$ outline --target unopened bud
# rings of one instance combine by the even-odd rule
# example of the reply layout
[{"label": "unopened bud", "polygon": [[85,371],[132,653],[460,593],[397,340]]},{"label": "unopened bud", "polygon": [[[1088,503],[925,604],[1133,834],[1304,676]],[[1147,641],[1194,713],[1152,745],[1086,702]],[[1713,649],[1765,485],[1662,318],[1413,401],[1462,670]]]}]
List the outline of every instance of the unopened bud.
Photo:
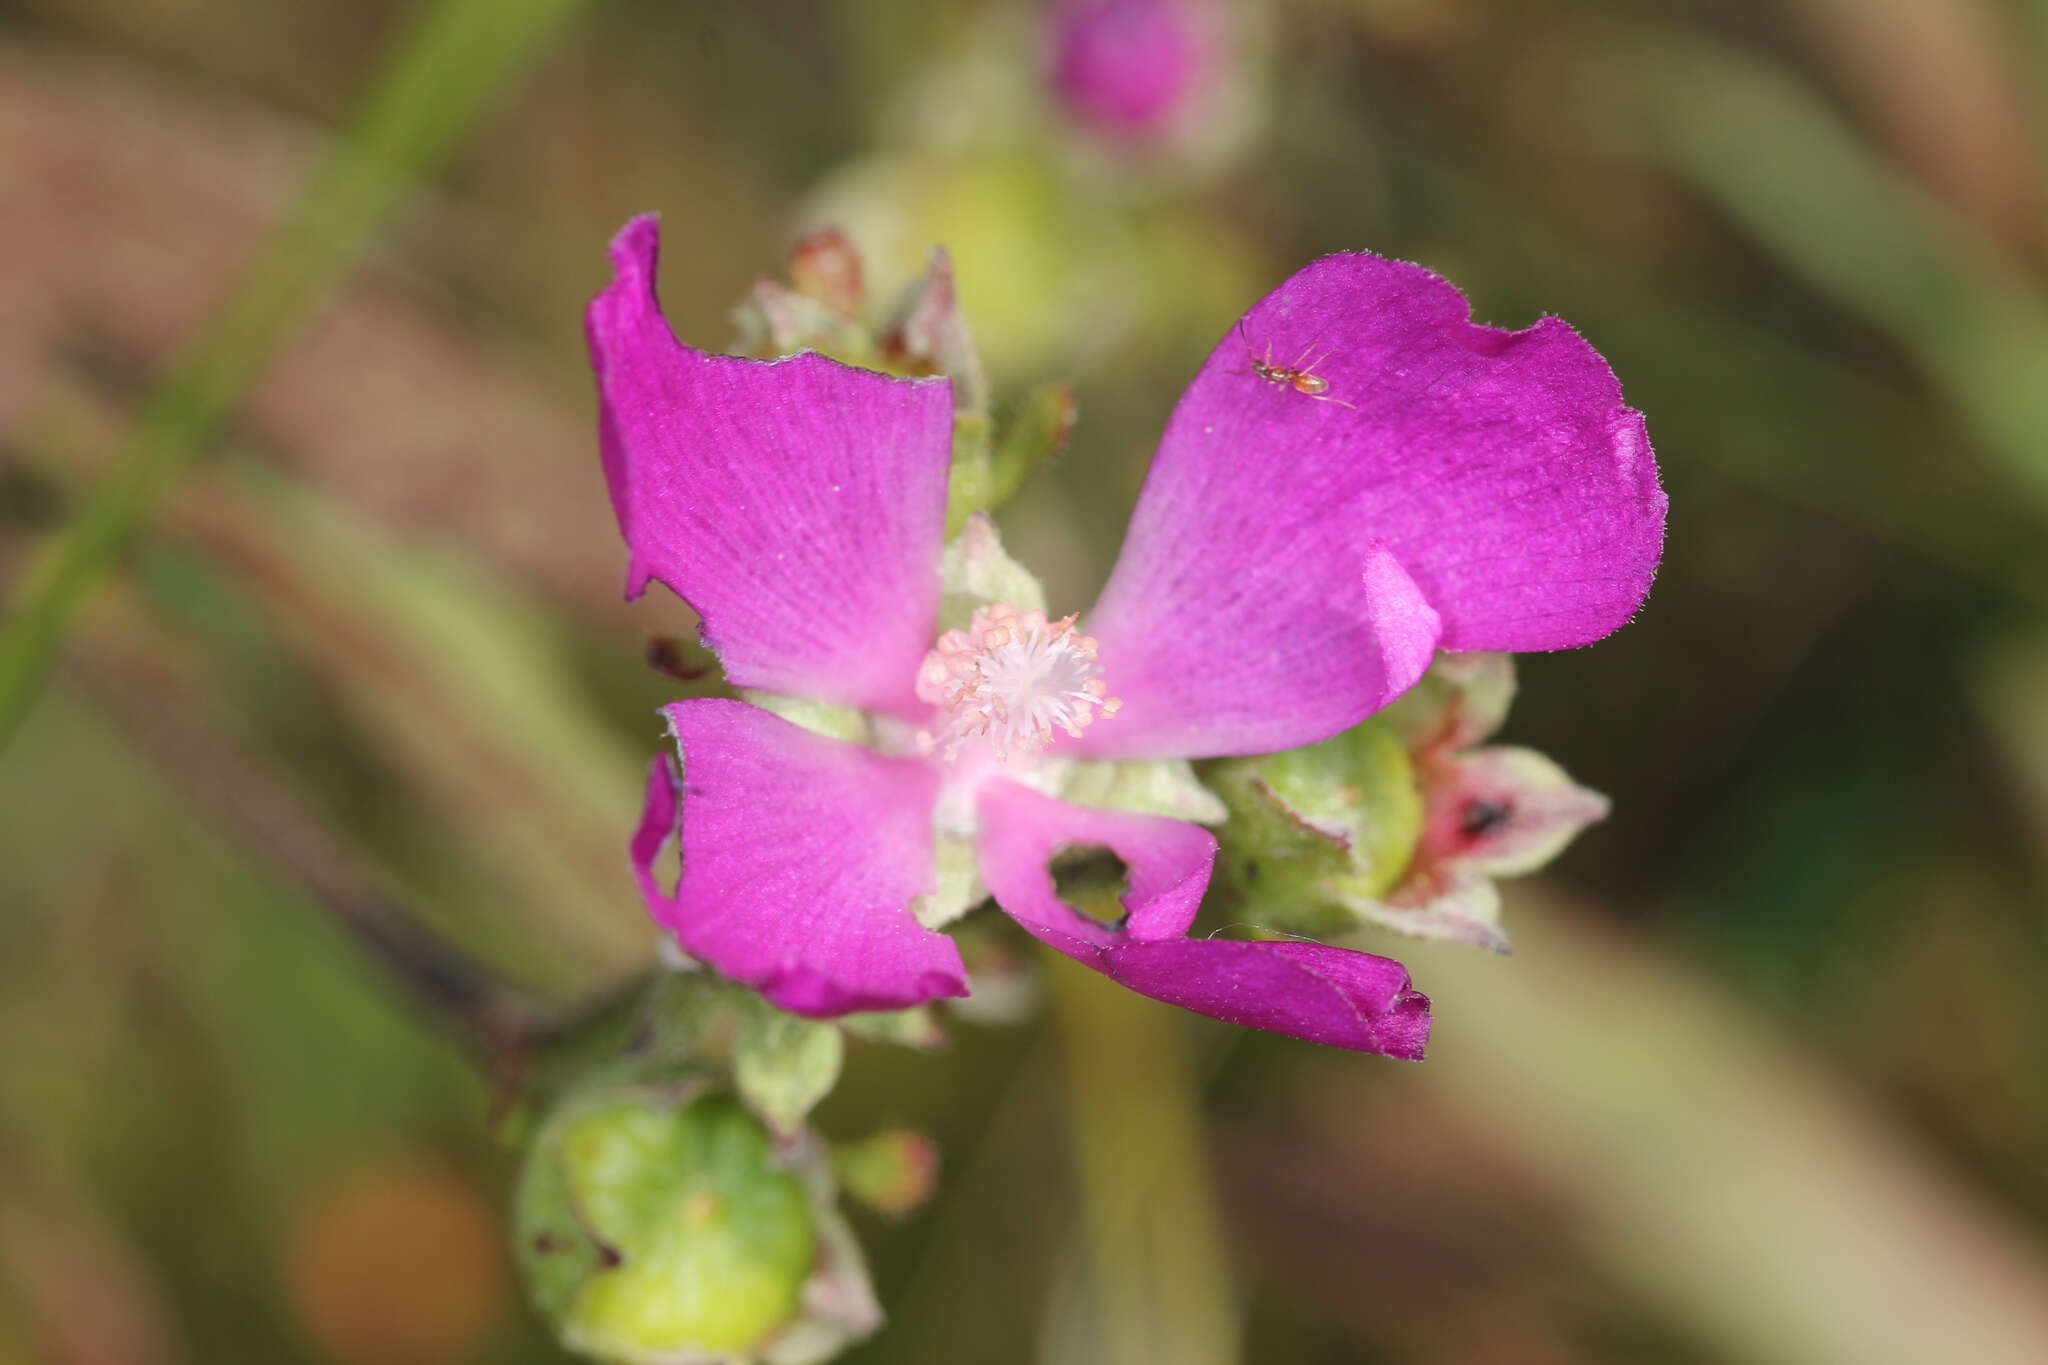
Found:
[{"label": "unopened bud", "polygon": [[829,227],[802,237],[792,249],[789,262],[790,281],[798,291],[823,303],[846,317],[859,318],[865,299],[864,274],[860,253],[846,234],[836,227]]},{"label": "unopened bud", "polygon": [[569,1348],[600,1360],[632,1365],[709,1365],[713,1362],[799,1365],[824,1359],[880,1323],[860,1258],[834,1206],[834,1186],[815,1140],[780,1146],[738,1100],[692,1081],[669,1087],[624,1087],[573,1096],[545,1123],[528,1152],[517,1196],[517,1250],[531,1293]]},{"label": "unopened bud", "polygon": [[832,1167],[841,1185],[851,1197],[888,1216],[903,1216],[924,1203],[933,1192],[937,1181],[938,1151],[931,1138],[908,1128],[886,1129],[858,1142],[833,1145]]},{"label": "unopened bud", "polygon": [[1515,688],[1512,661],[1507,655],[1443,655],[1420,684],[1387,711],[1330,740],[1295,751],[1216,764],[1209,780],[1230,807],[1232,820],[1221,829],[1221,866],[1245,894],[1248,912],[1266,927],[1326,937],[1368,922],[1424,937],[1454,939],[1506,951],[1495,878],[1532,872],[1560,852],[1582,828],[1606,815],[1606,798],[1574,784],[1554,762],[1531,750],[1501,746],[1475,747],[1502,723]]},{"label": "unopened bud", "polygon": [[[1230,820],[1220,828],[1223,868],[1257,910],[1286,918],[1273,926],[1313,933],[1342,927],[1350,918],[1338,907],[1354,899],[1374,899],[1395,887],[1411,862],[1423,834],[1423,801],[1409,753],[1389,727],[1372,720],[1303,749],[1217,763],[1208,782],[1229,808]],[[1313,922],[1300,922],[1308,910]]]}]

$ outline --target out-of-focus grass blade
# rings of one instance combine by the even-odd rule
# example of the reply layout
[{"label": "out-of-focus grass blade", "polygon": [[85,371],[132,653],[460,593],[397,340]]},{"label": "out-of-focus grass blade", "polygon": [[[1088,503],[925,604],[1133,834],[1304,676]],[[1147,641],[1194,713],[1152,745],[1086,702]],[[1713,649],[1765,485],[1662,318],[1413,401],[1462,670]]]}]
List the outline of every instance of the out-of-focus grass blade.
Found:
[{"label": "out-of-focus grass blade", "polygon": [[1645,38],[1632,69],[1652,74],[1633,91],[1651,154],[1733,216],[1810,284],[1887,332],[1943,388],[2014,482],[2048,506],[2048,300],[2019,267],[2003,258],[1881,159],[1816,93],[1766,63],[1704,40]]},{"label": "out-of-focus grass blade", "polygon": [[1977,707],[1998,740],[1999,749],[2040,836],[2036,848],[2048,852],[2048,631],[2001,638],[1985,651],[1970,673],[1971,690]]},{"label": "out-of-focus grass blade", "polygon": [[223,308],[188,346],[147,403],[121,450],[117,467],[62,531],[26,566],[0,630],[0,747],[11,739],[34,701],[81,599],[124,549],[186,464],[212,438],[267,359],[333,288],[419,177],[430,172],[452,153],[577,6],[580,0],[441,0],[401,39],[346,135],[338,139]]},{"label": "out-of-focus grass blade", "polygon": [[1436,1003],[1430,1061],[1413,1075],[1514,1151],[1517,1163],[1571,1199],[1575,1234],[1608,1271],[1726,1360],[1754,1365],[1915,1365],[1933,1359],[2026,1365],[2048,1359],[2048,1266],[2039,1242],[1901,1139],[1879,1115],[1746,1015],[1740,1003],[1672,963],[1627,946],[1581,911],[1535,885],[1518,884],[1510,909],[1518,949],[1512,961],[1416,943],[1401,954]]},{"label": "out-of-focus grass blade", "polygon": [[[527,601],[496,586],[460,557],[383,538],[332,503],[256,467],[232,466],[178,502],[174,528],[234,570],[270,619],[278,637],[321,678],[379,751],[437,811],[470,858],[511,890],[488,923],[501,940],[514,922],[527,946],[550,945],[549,960],[526,956],[515,965],[529,978],[576,989],[638,969],[647,959],[652,939],[633,896],[622,840],[634,817],[643,758],[594,719],[563,664],[565,646],[554,623]],[[475,923],[445,926],[459,939],[477,934]]]}]

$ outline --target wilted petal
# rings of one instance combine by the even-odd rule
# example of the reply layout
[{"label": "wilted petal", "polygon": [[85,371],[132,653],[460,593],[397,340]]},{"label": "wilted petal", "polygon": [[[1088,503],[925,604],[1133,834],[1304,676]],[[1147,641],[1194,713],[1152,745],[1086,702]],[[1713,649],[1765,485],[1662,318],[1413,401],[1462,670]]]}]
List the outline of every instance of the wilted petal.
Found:
[{"label": "wilted petal", "polygon": [[722,698],[677,702],[664,709],[683,753],[680,823],[683,874],[673,893],[663,890],[653,865],[676,830],[678,794],[664,766],[649,778],[647,808],[633,843],[634,863],[651,913],[692,954],[793,1012],[815,1016],[894,1008],[966,993],[965,969],[950,938],[920,927],[910,909],[911,899],[933,889],[931,816],[939,777],[922,762],[883,757],[861,747],[813,734],[758,708]]},{"label": "wilted petal", "polygon": [[[1155,816],[1077,807],[1007,781],[982,788],[978,845],[982,874],[1001,908],[1042,941],[1141,994],[1237,1024],[1279,1032],[1336,1046],[1409,1058],[1420,1057],[1428,1032],[1428,999],[1411,989],[1406,970],[1390,959],[1309,943],[1187,938],[1216,853],[1214,837],[1195,825]],[[1060,848],[1079,845],[1106,846],[1129,867],[1128,915],[1120,926],[1104,925],[1059,899],[1048,862]]]},{"label": "wilted petal", "polygon": [[[1188,713],[1198,701],[1234,715],[1254,692],[1293,714],[1299,726],[1263,747],[1280,749],[1321,739],[1388,700],[1381,637],[1399,628],[1420,639],[1424,606],[1438,615],[1445,650],[1541,650],[1586,644],[1621,626],[1641,604],[1661,552],[1665,504],[1641,416],[1626,407],[1609,366],[1569,326],[1553,317],[1514,333],[1474,324],[1457,289],[1424,269],[1364,253],[1319,259],[1256,305],[1219,344],[1172,415],[1140,499],[1122,555],[1088,627],[1101,641],[1105,675],[1125,699],[1130,724],[1096,731],[1095,751],[1148,740],[1157,727],[1142,714],[1157,704]],[[1405,621],[1359,601],[1359,572],[1375,542],[1412,582]],[[1247,752],[1190,717],[1205,744],[1184,755]],[[1277,655],[1295,663],[1314,650],[1321,666],[1307,673],[1265,667]],[[1202,696],[1190,684],[1154,697],[1176,675],[1209,680]],[[1295,698],[1305,688],[1326,694],[1321,710]],[[1118,674],[1123,657],[1139,660],[1131,683]],[[1262,377],[1253,362],[1289,372]]]},{"label": "wilted petal", "polygon": [[654,297],[657,222],[645,216],[630,223],[612,243],[614,280],[590,305],[585,323],[599,388],[605,470],[630,555],[629,596],[657,577],[692,604],[704,620],[704,634],[734,684],[917,716],[913,679],[933,636],[952,423],[950,393],[943,382],[891,380],[808,353],[771,363],[704,354],[675,341]]}]

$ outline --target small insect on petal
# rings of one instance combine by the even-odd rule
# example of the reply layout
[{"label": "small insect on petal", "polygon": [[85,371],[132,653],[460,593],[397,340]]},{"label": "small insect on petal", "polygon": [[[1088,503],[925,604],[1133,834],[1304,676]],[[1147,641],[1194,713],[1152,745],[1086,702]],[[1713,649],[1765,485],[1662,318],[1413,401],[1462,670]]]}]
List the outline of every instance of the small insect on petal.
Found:
[{"label": "small insect on petal", "polygon": [[1251,374],[1277,387],[1289,387],[1305,396],[1351,408],[1356,405],[1327,394],[1330,381],[1312,371],[1332,352],[1328,349],[1310,359],[1315,343],[1311,342],[1291,364],[1276,364],[1272,358],[1272,341],[1268,339],[1262,356],[1253,354],[1248,339],[1244,338],[1241,321],[1238,334],[1245,345],[1247,363]]}]

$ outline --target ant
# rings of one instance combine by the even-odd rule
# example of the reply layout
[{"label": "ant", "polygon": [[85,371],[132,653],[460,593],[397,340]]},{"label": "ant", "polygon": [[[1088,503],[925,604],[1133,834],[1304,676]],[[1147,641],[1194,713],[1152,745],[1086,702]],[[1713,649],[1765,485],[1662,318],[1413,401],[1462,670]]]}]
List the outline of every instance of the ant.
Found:
[{"label": "ant", "polygon": [[[1238,330],[1245,347],[1249,373],[1277,386],[1290,386],[1298,393],[1316,400],[1333,402],[1355,410],[1354,404],[1328,394],[1329,380],[1312,372],[1335,348],[1329,348],[1311,360],[1307,358],[1315,343],[1311,342],[1293,362],[1284,366],[1273,363],[1271,338],[1267,341],[1263,357],[1253,355],[1240,323]],[[1247,371],[1231,371],[1240,374]]]}]

